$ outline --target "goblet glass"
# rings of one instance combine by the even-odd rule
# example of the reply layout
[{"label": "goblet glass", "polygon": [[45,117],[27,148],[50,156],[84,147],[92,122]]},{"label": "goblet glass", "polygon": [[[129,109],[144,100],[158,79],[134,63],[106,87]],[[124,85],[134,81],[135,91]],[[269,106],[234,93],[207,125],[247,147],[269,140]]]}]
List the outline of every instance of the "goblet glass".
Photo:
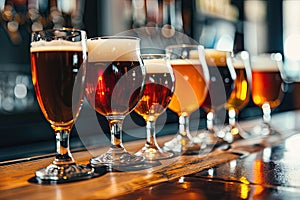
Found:
[{"label": "goblet glass", "polygon": [[31,59],[32,79],[38,102],[45,117],[50,124],[54,131],[56,136],[56,147],[57,151],[55,159],[48,167],[36,171],[36,177],[43,181],[67,181],[85,179],[93,176],[93,169],[84,165],[76,164],[69,149],[69,139],[70,131],[80,111],[83,100],[84,88],[85,66],[87,57],[86,36],[85,31],[65,28],[32,32],[31,50]]},{"label": "goblet glass", "polygon": [[243,109],[249,102],[251,96],[250,92],[251,84],[251,76],[250,57],[248,51],[242,51],[233,55],[232,62],[236,73],[235,86],[225,106],[228,112],[229,120],[229,125],[225,127],[225,140],[229,142],[233,142],[236,138],[243,137],[247,137],[248,133],[239,126],[237,119],[239,111]]},{"label": "goblet glass", "polygon": [[100,114],[106,117],[109,123],[111,134],[111,144],[109,150],[105,153],[95,157],[90,160],[91,165],[95,167],[105,165],[112,169],[116,169],[122,167],[132,165],[136,165],[143,162],[144,157],[140,156],[136,156],[130,153],[124,148],[122,140],[122,126],[125,116],[135,109],[135,107],[143,95],[145,78],[146,73],[141,56],[140,49],[140,39],[135,37],[119,36],[107,36],[88,39],[88,59],[86,79],[86,97],[91,106]]},{"label": "goblet glass", "polygon": [[278,134],[279,132],[273,129],[270,123],[271,121],[271,111],[275,108],[280,105],[283,95],[282,87],[283,81],[283,71],[282,55],[279,53],[266,53],[251,57],[253,58],[251,59],[252,79],[252,99],[255,104],[261,108],[263,112],[263,123],[258,126],[255,126],[251,131],[251,136],[257,136],[274,134]]},{"label": "goblet glass", "polygon": [[193,45],[183,44],[181,45],[174,45],[166,47],[166,53],[170,56],[170,60],[175,76],[176,81],[174,94],[168,107],[168,108],[176,113],[179,117],[179,130],[175,137],[170,141],[166,142],[164,145],[164,150],[176,152],[189,153],[198,152],[200,148],[199,144],[194,143],[189,127],[189,121],[190,115],[200,107],[204,101],[207,94],[208,89],[207,85],[209,80],[209,72],[205,60],[204,48],[200,45]]},{"label": "goblet glass", "polygon": [[144,94],[142,98],[139,103],[135,109],[135,112],[142,116],[146,122],[146,128],[147,138],[146,143],[143,148],[135,154],[143,156],[148,160],[156,160],[168,158],[174,155],[170,152],[167,152],[162,150],[157,143],[156,138],[155,124],[157,119],[166,109],[171,100],[174,90],[175,79],[172,68],[170,64],[169,56],[165,54],[143,54],[142,56],[146,69],[146,82]]},{"label": "goblet glass", "polygon": [[197,133],[197,137],[204,138],[205,142],[204,143],[211,146],[216,144],[217,140],[222,140],[218,142],[223,142],[225,135],[224,127],[226,115],[225,105],[232,93],[234,89],[234,84],[236,77],[236,73],[233,66],[232,59],[232,53],[229,51],[223,51],[215,49],[205,49],[205,55],[210,75],[209,90],[208,94],[204,102],[201,107],[206,111],[207,115],[207,125],[208,131],[202,131]]}]

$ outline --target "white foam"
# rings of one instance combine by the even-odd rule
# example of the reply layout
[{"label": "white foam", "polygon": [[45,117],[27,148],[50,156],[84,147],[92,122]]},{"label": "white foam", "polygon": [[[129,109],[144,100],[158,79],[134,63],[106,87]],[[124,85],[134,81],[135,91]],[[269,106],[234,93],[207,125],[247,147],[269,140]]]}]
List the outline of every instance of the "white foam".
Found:
[{"label": "white foam", "polygon": [[170,60],[171,65],[200,65],[200,60],[198,59],[173,59],[175,60]]},{"label": "white foam", "polygon": [[163,59],[143,59],[144,63],[147,73],[169,73],[170,71],[169,66],[171,69],[171,67],[169,62]]},{"label": "white foam", "polygon": [[111,39],[105,39],[99,38],[97,39],[89,39],[87,40],[88,50],[88,58],[89,62],[93,62],[114,61],[135,61],[139,60],[140,55],[139,40],[135,39],[123,39],[119,38]]},{"label": "white foam", "polygon": [[262,55],[264,56],[255,56],[251,58],[251,66],[252,70],[257,71],[275,71],[273,72],[279,71],[278,62],[275,60],[270,58],[269,56],[265,55],[266,56]]},{"label": "white foam", "polygon": [[30,51],[32,52],[51,51],[82,51],[82,43],[80,42],[73,42],[62,40],[54,40],[50,41],[44,41],[32,42],[31,45]]},{"label": "white foam", "polygon": [[238,69],[242,69],[245,68],[244,62],[241,60],[235,59],[234,58],[233,63],[234,68]]}]

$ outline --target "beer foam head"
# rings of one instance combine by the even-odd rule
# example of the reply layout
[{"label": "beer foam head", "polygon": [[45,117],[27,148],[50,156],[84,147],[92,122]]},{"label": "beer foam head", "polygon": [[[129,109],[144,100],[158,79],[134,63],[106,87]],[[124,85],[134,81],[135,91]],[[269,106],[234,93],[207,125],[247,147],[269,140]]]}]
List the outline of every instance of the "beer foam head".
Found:
[{"label": "beer foam head", "polygon": [[243,61],[239,59],[233,59],[233,64],[234,68],[238,69],[242,69],[245,68],[245,65]]},{"label": "beer foam head", "polygon": [[278,60],[275,59],[270,56],[272,55],[266,54],[262,54],[264,55],[254,56],[251,59],[251,67],[253,71],[279,71]]},{"label": "beer foam head", "polygon": [[32,41],[30,50],[31,52],[50,51],[82,51],[83,47],[82,48],[82,44],[80,41],[76,42],[74,42],[63,40],[53,40],[51,41],[41,41],[33,42]]},{"label": "beer foam head", "polygon": [[200,60],[198,59],[172,59],[174,60],[170,60],[171,65],[200,65]]},{"label": "beer foam head", "polygon": [[168,61],[164,59],[143,59],[147,74],[148,73],[169,73],[171,67],[169,61]]},{"label": "beer foam head", "polygon": [[137,38],[130,38],[126,39],[126,37],[115,37],[117,38],[110,37],[104,37],[102,39],[101,37],[97,38],[87,39],[88,53],[88,58],[89,62],[100,62],[123,61],[135,61],[139,60],[140,54],[140,50],[139,43],[141,41]]},{"label": "beer foam head", "polygon": [[226,60],[229,52],[225,51],[218,50],[214,49],[205,49],[205,55],[206,61],[208,66],[225,66],[227,65]]}]

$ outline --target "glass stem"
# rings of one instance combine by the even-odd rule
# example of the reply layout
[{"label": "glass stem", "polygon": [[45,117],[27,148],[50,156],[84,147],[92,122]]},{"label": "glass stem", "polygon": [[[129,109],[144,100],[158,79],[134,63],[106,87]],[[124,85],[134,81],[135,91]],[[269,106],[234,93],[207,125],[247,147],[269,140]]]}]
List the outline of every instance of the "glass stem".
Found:
[{"label": "glass stem", "polygon": [[237,117],[237,113],[235,109],[233,108],[229,108],[228,112],[229,118],[229,125],[232,125],[230,126],[235,127],[236,125]]},{"label": "glass stem", "polygon": [[150,120],[146,122],[146,132],[147,136],[146,145],[148,148],[156,147],[157,146],[156,142],[155,133],[156,135],[155,130],[155,121],[152,121]]},{"label": "glass stem", "polygon": [[191,140],[192,138],[189,131],[189,116],[186,114],[182,114],[179,118],[179,132],[182,137],[189,138]]},{"label": "glass stem", "polygon": [[56,155],[55,159],[53,163],[56,164],[67,164],[74,163],[74,160],[70,152],[69,143],[69,139],[70,131],[68,130],[61,130],[57,132],[56,133],[56,146],[57,152],[56,150]]},{"label": "glass stem", "polygon": [[108,121],[109,123],[111,135],[111,148],[116,149],[124,149],[122,142],[122,127],[123,119],[109,119]]},{"label": "glass stem", "polygon": [[262,105],[263,117],[263,122],[269,126],[270,126],[271,116],[271,111],[270,104],[267,102]]}]

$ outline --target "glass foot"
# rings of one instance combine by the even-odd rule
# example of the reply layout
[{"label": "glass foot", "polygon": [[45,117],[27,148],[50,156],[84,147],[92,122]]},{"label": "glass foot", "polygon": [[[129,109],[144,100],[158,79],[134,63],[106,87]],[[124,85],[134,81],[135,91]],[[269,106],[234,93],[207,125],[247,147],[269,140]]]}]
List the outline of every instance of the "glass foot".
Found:
[{"label": "glass foot", "polygon": [[155,146],[149,147],[145,145],[142,149],[135,154],[137,156],[143,156],[146,160],[151,161],[156,160],[160,160],[169,158],[173,156],[173,153],[169,152],[165,152],[161,149],[160,148]]},{"label": "glass foot", "polygon": [[109,167],[110,168],[117,168],[121,167],[130,166],[139,165],[143,163],[145,159],[143,156],[139,156],[133,155],[129,153],[125,150],[118,150],[111,148],[107,152],[99,156],[92,158],[90,161],[91,166],[96,167],[105,165]]},{"label": "glass foot", "polygon": [[165,151],[171,151],[177,153],[198,153],[201,145],[198,144],[193,142],[192,140],[187,137],[184,137],[179,134],[177,134],[177,136],[171,140],[165,143],[163,149]]},{"label": "glass foot", "polygon": [[52,164],[46,167],[36,171],[36,177],[39,181],[44,182],[68,182],[82,180],[88,179],[93,177],[94,173],[94,169],[91,167],[74,163],[72,164]]}]

